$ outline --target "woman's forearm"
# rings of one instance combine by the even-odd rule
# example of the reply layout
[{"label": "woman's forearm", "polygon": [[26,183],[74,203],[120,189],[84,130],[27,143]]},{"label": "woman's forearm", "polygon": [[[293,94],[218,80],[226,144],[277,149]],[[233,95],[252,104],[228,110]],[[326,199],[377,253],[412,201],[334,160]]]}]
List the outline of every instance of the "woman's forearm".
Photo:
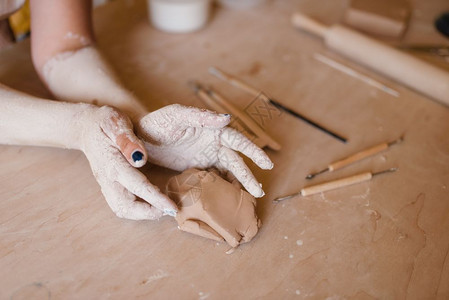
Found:
[{"label": "woman's forearm", "polygon": [[76,102],[87,102],[100,105],[107,105],[115,107],[126,113],[132,120],[136,121],[148,113],[144,106],[139,102],[135,96],[122,85],[107,62],[103,59],[99,51],[94,46],[88,46],[78,50],[61,53],[47,61],[43,67],[42,74],[42,78],[55,97],[61,100]]},{"label": "woman's forearm", "polygon": [[113,106],[128,114],[132,119],[137,120],[148,112],[142,104],[122,85],[114,73],[111,67],[102,57],[95,47],[91,16],[91,10],[92,4],[90,0],[66,0],[62,1],[46,0],[31,0],[32,30],[32,56],[35,67],[39,75],[57,99],[73,102],[85,102],[95,104]]},{"label": "woman's forearm", "polygon": [[99,107],[94,105],[83,103],[72,103],[55,101],[38,98],[16,91],[0,84],[0,144],[45,146],[74,149],[79,149],[88,154],[89,150],[100,153],[104,150],[99,142],[98,138],[110,140],[113,147],[118,148],[131,165],[137,167],[143,166],[146,161],[146,153],[143,143],[135,136],[131,122],[128,117],[121,112],[108,106]]},{"label": "woman's forearm", "polygon": [[37,98],[14,90],[0,84],[0,143],[4,144],[19,145],[47,146],[76,149],[80,149],[80,135],[82,132],[77,116],[87,110],[92,109],[92,106],[87,104],[76,104],[59,102]]},{"label": "woman's forearm", "polygon": [[[176,215],[177,208],[175,204],[156,187],[152,185],[144,175],[134,168],[143,166],[146,161],[146,155],[143,143],[133,134],[131,122],[124,114],[117,110],[107,106],[99,107],[93,105],[51,101],[30,96],[0,85],[0,144],[49,146],[78,149],[83,151],[87,158],[94,174],[110,207],[120,217],[137,220],[158,218],[164,214]],[[137,196],[147,202],[135,201]]]}]

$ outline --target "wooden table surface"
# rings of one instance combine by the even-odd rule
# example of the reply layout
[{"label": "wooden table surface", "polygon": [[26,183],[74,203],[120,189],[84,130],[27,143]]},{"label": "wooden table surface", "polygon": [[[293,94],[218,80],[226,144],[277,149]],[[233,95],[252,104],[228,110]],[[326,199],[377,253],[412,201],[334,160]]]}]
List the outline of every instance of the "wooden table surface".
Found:
[{"label": "wooden table surface", "polygon": [[[173,35],[156,31],[147,22],[145,1],[116,1],[95,10],[95,23],[99,46],[129,88],[152,109],[173,103],[203,106],[185,83],[192,78],[211,84],[262,124],[284,146],[280,152],[266,151],[275,163],[273,171],[261,171],[251,164],[251,168],[263,184],[267,195],[258,201],[258,213],[264,225],[253,241],[240,247],[231,255],[225,254],[229,246],[179,231],[173,218],[138,222],[119,219],[109,209],[91,172],[87,161],[82,152],[48,148],[0,146],[0,299],[23,299],[103,299],[181,299],[286,299],[449,299],[449,108],[358,66],[328,51],[319,39],[295,30],[288,24],[291,13],[299,8],[328,24],[338,21],[344,6],[344,1],[272,1],[266,6],[248,11],[217,9],[207,27],[197,33]],[[325,174],[314,179],[315,183],[365,171],[377,171],[397,166],[398,172],[377,177],[372,181],[314,196],[295,198],[276,205],[271,202],[276,197],[294,192],[307,183],[304,178],[309,172],[319,170],[332,161],[374,144],[395,139],[404,134],[406,141],[374,157],[334,173]],[[348,138],[346,145],[286,114],[270,111],[243,93],[208,75],[207,68],[214,64],[263,89],[282,103],[303,113]],[[0,82],[38,96],[49,96],[32,68],[28,41],[0,51]],[[408,43],[448,43],[432,29],[432,21],[440,12],[449,10],[448,1],[415,1],[410,30],[404,40]],[[349,66],[399,91],[400,97],[394,97],[325,65],[312,57],[317,52]],[[162,187],[175,172],[148,165],[144,171],[152,181]],[[425,55],[419,55],[447,69],[448,63]]]}]

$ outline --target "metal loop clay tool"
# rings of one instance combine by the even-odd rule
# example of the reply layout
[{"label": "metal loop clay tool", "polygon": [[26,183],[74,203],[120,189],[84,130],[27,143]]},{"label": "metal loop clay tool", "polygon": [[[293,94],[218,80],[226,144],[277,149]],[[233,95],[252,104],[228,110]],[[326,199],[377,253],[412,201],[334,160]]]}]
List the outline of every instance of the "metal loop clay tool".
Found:
[{"label": "metal loop clay tool", "polygon": [[311,179],[320,174],[327,172],[332,172],[336,170],[340,169],[346,166],[359,161],[363,159],[374,155],[389,148],[390,147],[403,141],[403,137],[400,138],[392,142],[385,142],[371,147],[351,155],[347,157],[332,163],[328,165],[328,167],[318,172],[307,175],[305,179]]},{"label": "metal loop clay tool", "polygon": [[368,172],[362,173],[347,177],[336,180],[323,183],[307,187],[302,188],[300,192],[287,196],[277,198],[272,201],[276,203],[285,200],[298,196],[307,196],[328,191],[344,187],[358,183],[371,180],[375,176],[391,172],[394,172],[398,170],[398,168],[391,168],[386,170],[375,173]]}]

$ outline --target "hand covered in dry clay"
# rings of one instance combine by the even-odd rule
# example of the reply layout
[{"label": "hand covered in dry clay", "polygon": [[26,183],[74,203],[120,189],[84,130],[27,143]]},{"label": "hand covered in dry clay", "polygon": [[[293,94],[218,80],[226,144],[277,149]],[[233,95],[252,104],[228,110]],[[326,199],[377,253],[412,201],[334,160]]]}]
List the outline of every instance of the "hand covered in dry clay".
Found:
[{"label": "hand covered in dry clay", "polygon": [[265,152],[258,147],[242,134],[235,130],[226,126],[230,121],[230,115],[217,113],[207,110],[173,104],[162,108],[147,115],[140,120],[138,129],[140,136],[144,139],[149,158],[152,163],[180,171],[193,167],[204,168],[213,166],[222,171],[229,171],[239,180],[249,193],[256,197],[262,197],[264,193],[261,186],[243,160],[235,151],[239,151],[248,157],[262,169],[270,169],[274,166]]},{"label": "hand covered in dry clay", "polygon": [[241,189],[238,184],[232,184],[223,179],[214,172],[202,171],[195,169],[189,169],[178,175],[171,178],[167,185],[167,193],[178,205],[178,212],[176,219],[181,230],[201,236],[219,241],[225,240],[230,246],[235,247],[242,243],[249,242],[257,233],[261,223],[255,212],[256,201],[251,195]]},{"label": "hand covered in dry clay", "polygon": [[[94,174],[110,207],[120,217],[131,219],[152,219],[160,217],[163,213],[174,215],[177,210],[176,205],[156,187],[150,184],[145,176],[135,168],[145,164],[147,156],[143,143],[134,134],[132,124],[126,115],[115,109],[106,106],[102,107],[81,103],[70,103],[47,100],[31,96],[0,85],[0,143],[15,145],[47,146],[82,150],[88,159]],[[137,196],[147,202],[135,201]]]},{"label": "hand covered in dry clay", "polygon": [[[177,212],[177,206],[155,186],[151,184],[145,176],[135,168],[145,164],[145,151],[142,142],[133,134],[131,122],[126,115],[110,107],[94,108],[81,113],[79,121],[90,125],[81,134],[81,149],[88,158],[95,177],[110,207],[118,217],[136,220],[149,219],[158,219],[163,213],[173,215]],[[147,202],[136,201],[136,196],[146,201]]]}]

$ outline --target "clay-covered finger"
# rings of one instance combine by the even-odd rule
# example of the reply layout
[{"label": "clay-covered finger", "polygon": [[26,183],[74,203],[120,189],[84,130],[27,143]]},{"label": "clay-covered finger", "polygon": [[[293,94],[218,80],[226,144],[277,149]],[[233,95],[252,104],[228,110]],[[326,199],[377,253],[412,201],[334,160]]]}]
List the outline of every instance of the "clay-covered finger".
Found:
[{"label": "clay-covered finger", "polygon": [[147,162],[147,154],[143,142],[133,133],[133,125],[127,116],[120,112],[112,108],[106,106],[101,108],[102,119],[101,127],[104,133],[110,138],[130,164],[135,167],[142,167]]},{"label": "clay-covered finger", "polygon": [[147,160],[147,157],[145,148],[140,140],[136,137],[132,131],[128,133],[124,133],[118,136],[116,142],[117,145],[124,156],[131,165],[138,168],[144,166]]},{"label": "clay-covered finger", "polygon": [[220,114],[216,112],[210,110],[176,104],[163,108],[165,114],[170,114],[174,121],[192,127],[222,128],[229,124],[231,117],[229,114]]},{"label": "clay-covered finger", "polygon": [[224,146],[220,148],[218,154],[218,158],[219,162],[217,167],[231,172],[240,182],[250,194],[257,198],[261,197],[265,194],[262,189],[260,184],[254,176],[241,157],[237,153],[232,150]]},{"label": "clay-covered finger", "polygon": [[164,214],[175,216],[178,210],[176,204],[168,197],[161,192],[160,192],[159,188],[151,184],[146,177],[146,176],[136,169],[128,165],[122,165],[117,168],[117,181],[125,187],[128,191],[137,196],[164,212]]},{"label": "clay-covered finger", "polygon": [[207,238],[218,241],[223,241],[223,238],[214,230],[208,225],[205,223],[201,221],[197,220],[186,220],[181,224],[179,224],[179,229],[183,230],[183,231],[187,232]]},{"label": "clay-covered finger", "polygon": [[106,182],[100,183],[102,192],[107,202],[111,209],[118,217],[127,219],[136,220],[150,220],[159,219],[162,215],[162,211],[151,205],[147,203],[141,202],[136,201],[136,197],[130,193],[120,184],[116,182]]},{"label": "clay-covered finger", "polygon": [[265,152],[256,145],[245,136],[238,131],[229,127],[223,129],[220,137],[222,145],[234,150],[240,152],[252,160],[258,166],[263,169],[271,169],[274,167],[272,162]]}]

